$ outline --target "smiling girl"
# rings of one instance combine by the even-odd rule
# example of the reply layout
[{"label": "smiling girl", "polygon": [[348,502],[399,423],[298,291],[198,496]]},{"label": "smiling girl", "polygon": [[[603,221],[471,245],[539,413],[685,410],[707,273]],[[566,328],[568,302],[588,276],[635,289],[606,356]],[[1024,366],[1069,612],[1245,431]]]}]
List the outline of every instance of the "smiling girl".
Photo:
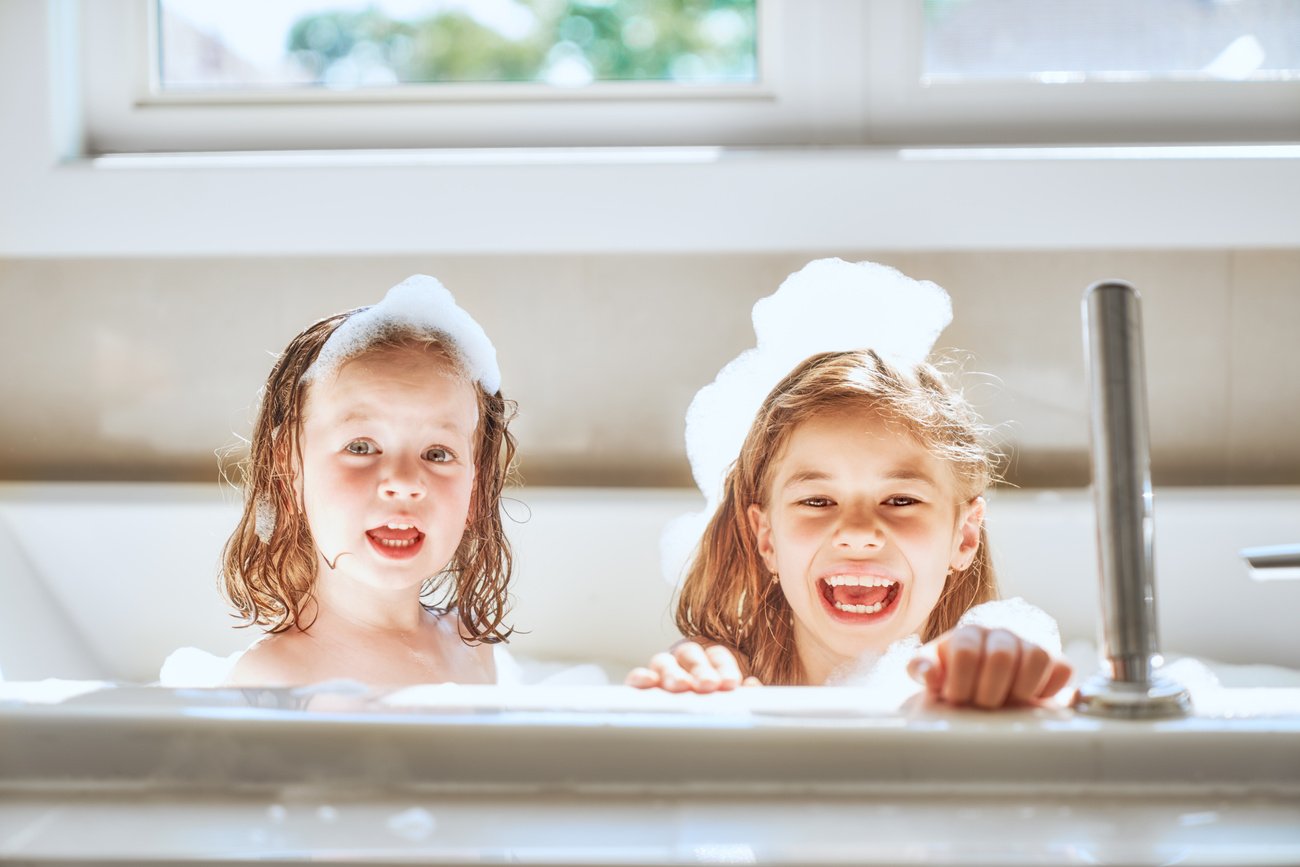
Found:
[{"label": "smiling girl", "polygon": [[[817,353],[801,362],[767,394],[722,482],[721,495],[690,565],[678,599],[676,622],[686,640],[627,676],[629,685],[704,692],[747,684],[822,685],[894,649],[916,649],[909,672],[935,696],[952,703],[991,708],[1036,701],[1062,689],[1072,672],[1067,662],[1007,629],[974,625],[981,610],[1000,605],[984,529],[984,493],[993,476],[993,456],[983,442],[983,428],[973,410],[930,363],[898,368],[869,349]],[[848,281],[877,280],[878,272],[841,262],[809,265],[818,280],[848,273]],[[795,292],[786,299],[806,305],[809,292]]]},{"label": "smiling girl", "polygon": [[300,333],[279,358],[267,382],[245,469],[245,509],[225,552],[224,587],[233,606],[247,621],[268,627],[269,634],[244,653],[226,681],[233,685],[296,685],[337,678],[387,685],[448,681],[488,684],[496,679],[491,645],[509,636],[503,622],[512,557],[500,521],[499,498],[515,449],[507,427],[510,405],[501,396],[495,350],[477,324],[433,277],[415,276],[393,288],[380,304],[329,317]]}]

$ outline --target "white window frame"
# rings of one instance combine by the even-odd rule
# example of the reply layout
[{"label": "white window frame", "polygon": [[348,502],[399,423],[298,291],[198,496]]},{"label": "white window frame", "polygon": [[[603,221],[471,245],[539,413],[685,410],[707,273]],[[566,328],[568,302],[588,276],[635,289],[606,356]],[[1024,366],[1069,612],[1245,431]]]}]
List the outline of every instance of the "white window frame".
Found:
[{"label": "white window frame", "polygon": [[[438,85],[349,92],[318,89],[254,93],[160,93],[148,55],[156,18],[151,0],[92,0],[81,7],[87,155],[123,152],[415,148],[817,144],[837,123],[827,112],[864,99],[862,63],[851,32],[836,33],[828,55],[843,58],[835,71],[788,62],[801,43],[815,42],[824,29],[825,13],[835,8],[857,20],[854,30],[861,33],[864,8],[844,0],[819,1],[796,14],[772,0],[759,3],[759,81],[751,85],[684,86],[651,82],[601,83],[570,90],[530,84]],[[827,79],[836,82],[833,93],[823,93]],[[862,113],[846,122],[860,129]]]},{"label": "white window frame", "polygon": [[883,0],[872,2],[867,42],[871,65],[867,75],[869,138],[871,144],[1028,144],[1032,145],[1115,144],[1195,144],[1297,141],[1300,137],[1300,80],[1270,81],[1151,80],[1147,81],[1090,80],[1050,83],[1033,80],[922,80],[923,9],[920,0]]},{"label": "white window frame", "polygon": [[606,83],[568,91],[528,84],[408,86],[388,92],[310,90],[285,93],[161,93],[149,55],[157,23],[152,0],[84,0],[80,6],[85,153],[308,150],[321,149],[721,145],[726,146],[1188,143],[1271,142],[1300,140],[1300,81],[1256,82],[1183,81],[1042,83],[1031,81],[921,82],[921,0],[758,0],[759,81],[752,85],[684,87],[652,83]]},{"label": "white window frame", "polygon": [[[807,0],[765,60],[774,63],[769,95],[747,101],[758,119],[733,124],[728,135],[770,136],[781,144],[760,147],[723,145],[679,147],[429,147],[400,150],[269,150],[221,153],[185,117],[212,118],[196,108],[132,105],[132,112],[179,134],[177,142],[111,142],[104,157],[86,151],[103,133],[85,135],[81,93],[86,58],[76,38],[83,0],[0,0],[0,249],[0,257],[229,256],[789,252],[858,255],[873,250],[1287,249],[1300,247],[1295,190],[1300,190],[1300,139],[1261,145],[916,147],[891,145],[824,147],[847,141],[911,140],[877,116],[868,124],[866,79],[834,71],[857,61],[852,52],[828,49],[805,67],[790,61],[802,39],[836,28],[835,11],[858,10],[863,28],[891,1]],[[517,104],[479,106],[480,114],[518,118]],[[600,132],[612,128],[595,101],[588,125]],[[121,12],[135,0],[87,0]],[[819,77],[837,82],[838,90],[807,86]],[[186,139],[199,153],[149,153],[180,149]],[[861,44],[856,34],[840,34],[838,45]],[[720,102],[703,99],[705,122]]]}]

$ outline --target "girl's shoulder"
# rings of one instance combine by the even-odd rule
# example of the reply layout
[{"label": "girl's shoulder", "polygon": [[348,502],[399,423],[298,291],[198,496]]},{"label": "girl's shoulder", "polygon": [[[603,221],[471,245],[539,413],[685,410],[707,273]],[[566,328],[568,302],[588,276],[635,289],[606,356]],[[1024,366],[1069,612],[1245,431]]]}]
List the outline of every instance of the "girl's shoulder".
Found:
[{"label": "girl's shoulder", "polygon": [[309,666],[310,656],[306,646],[309,641],[308,635],[295,627],[283,632],[270,634],[262,637],[245,651],[226,678],[224,686],[288,686],[302,683],[304,673]]},{"label": "girl's shoulder", "polygon": [[444,609],[426,609],[428,616],[428,621],[443,640],[456,640],[471,649],[486,648],[486,653],[490,657],[492,645],[485,642],[471,632],[462,620],[458,609],[454,607]]}]

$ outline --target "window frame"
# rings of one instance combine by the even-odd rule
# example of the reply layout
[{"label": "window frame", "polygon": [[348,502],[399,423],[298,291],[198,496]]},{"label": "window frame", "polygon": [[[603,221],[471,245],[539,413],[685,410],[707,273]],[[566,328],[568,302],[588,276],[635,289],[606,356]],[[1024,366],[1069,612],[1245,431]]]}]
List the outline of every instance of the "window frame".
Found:
[{"label": "window frame", "polygon": [[[144,146],[115,157],[86,154],[80,91],[85,58],[77,39],[82,0],[5,0],[0,3],[0,99],[9,135],[0,136],[0,186],[11,206],[0,209],[0,257],[289,256],[789,252],[806,261],[810,253],[862,256],[874,250],[1002,250],[1287,249],[1300,246],[1293,197],[1260,192],[1300,189],[1300,143],[1178,146],[822,147],[807,139],[840,136],[853,118],[807,130],[780,129],[794,144],[773,146],[499,148],[279,151],[153,154]],[[818,10],[841,1],[817,0]]]},{"label": "window frame", "polygon": [[759,81],[752,85],[682,87],[655,83],[609,83],[571,90],[524,84],[407,86],[395,92],[312,89],[281,93],[160,93],[150,53],[158,24],[152,0],[97,0],[80,4],[81,24],[84,153],[414,148],[670,146],[676,145],[771,146],[1007,145],[1278,142],[1300,140],[1300,82],[1156,81],[1143,82],[921,81],[921,0],[822,0],[795,8],[791,0],[758,0]]},{"label": "window frame", "polygon": [[[816,96],[826,77],[821,71],[792,68],[786,61],[793,46],[816,38],[823,15],[788,16],[779,2],[758,3],[759,79],[755,84],[687,86],[635,82],[601,83],[571,90],[531,84],[405,86],[392,92],[307,89],[281,93],[160,93],[150,53],[158,24],[151,0],[97,0],[81,5],[80,37],[83,53],[85,155],[140,152],[314,150],[404,148],[669,146],[678,145],[811,144],[807,132],[827,126],[827,103]],[[849,72],[836,74],[851,100],[860,94],[860,60],[850,52],[839,52]],[[839,35],[840,46],[851,45],[849,33]]]},{"label": "window frame", "polygon": [[1231,144],[1300,141],[1300,80],[1252,81],[1149,80],[1089,80],[1052,83],[1033,80],[922,80],[923,9],[920,0],[885,0],[872,4],[867,53],[872,59],[868,74],[871,144],[976,145]]}]

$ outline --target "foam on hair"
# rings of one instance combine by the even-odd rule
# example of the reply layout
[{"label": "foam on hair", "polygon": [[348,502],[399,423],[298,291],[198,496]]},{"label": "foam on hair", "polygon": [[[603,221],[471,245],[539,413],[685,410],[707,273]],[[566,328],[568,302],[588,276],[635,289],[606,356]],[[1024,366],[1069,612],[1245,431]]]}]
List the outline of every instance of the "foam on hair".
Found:
[{"label": "foam on hair", "polygon": [[851,263],[837,258],[815,260],[787,278],[773,294],[759,300],[751,311],[757,343],[724,366],[713,382],[698,391],[686,414],[686,449],[695,481],[706,499],[703,512],[680,516],[665,531],[661,545],[664,575],[674,585],[722,497],[724,481],[766,396],[787,374],[808,357],[823,352],[873,349],[881,358],[902,369],[911,369],[927,359],[937,338],[953,317],[948,294],[934,282],[912,279],[893,268],[870,262]]},{"label": "foam on hair", "polygon": [[390,289],[379,303],[358,312],[347,319],[330,335],[313,364],[303,373],[302,382],[311,383],[331,373],[375,343],[396,332],[405,331],[435,335],[445,340],[471,379],[477,381],[489,395],[500,391],[501,379],[495,347],[477,322],[457,304],[449,291],[435,278],[425,275],[413,275]]}]

